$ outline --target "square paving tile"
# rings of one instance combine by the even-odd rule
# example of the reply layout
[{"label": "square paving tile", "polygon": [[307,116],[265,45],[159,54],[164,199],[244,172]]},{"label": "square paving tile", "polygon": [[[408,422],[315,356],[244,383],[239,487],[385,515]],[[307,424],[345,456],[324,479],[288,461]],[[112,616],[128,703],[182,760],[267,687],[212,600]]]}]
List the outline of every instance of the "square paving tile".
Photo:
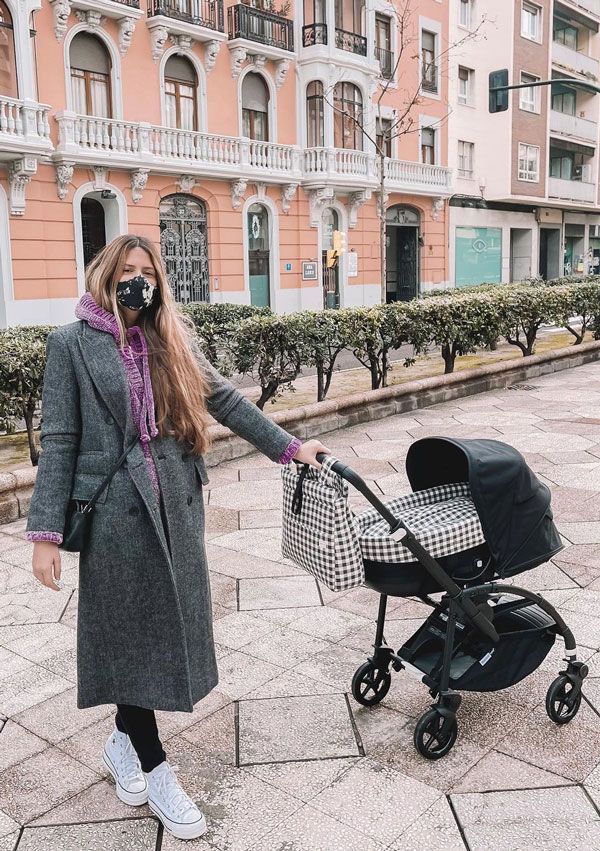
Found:
[{"label": "square paving tile", "polygon": [[492,750],[487,754],[464,775],[453,788],[452,792],[477,792],[539,788],[563,785],[572,785],[572,781],[533,765],[515,757],[510,757],[505,754]]},{"label": "square paving tile", "polygon": [[567,787],[473,794],[453,795],[452,800],[458,818],[470,847],[474,851],[487,851],[491,848],[523,848],[548,849],[572,847],[591,848],[600,847],[600,820],[597,812],[581,787]]},{"label": "square paving tile", "polygon": [[232,702],[206,718],[199,721],[193,725],[184,729],[179,736],[195,745],[199,753],[203,753],[229,765],[236,765],[235,706]]},{"label": "square paving tile", "polygon": [[0,811],[0,839],[10,834],[14,834],[14,832],[18,830],[20,826],[15,820],[11,818],[6,814]]},{"label": "square paving tile", "polygon": [[234,578],[272,577],[293,575],[298,572],[292,567],[273,559],[257,558],[246,553],[222,546],[217,546],[213,544],[208,552],[208,563],[211,570]]},{"label": "square paving tile", "polygon": [[[282,561],[281,546],[281,529],[262,528],[264,529],[248,529],[219,536],[216,541],[219,545],[251,556],[260,559],[270,560],[276,562]],[[295,568],[288,572],[295,573]]]},{"label": "square paving tile", "polygon": [[214,625],[214,637],[216,642],[230,649],[237,650],[250,643],[273,631],[274,627],[272,623],[256,616],[249,612],[233,612],[219,619]]},{"label": "square paving tile", "polygon": [[81,764],[56,748],[49,748],[44,751],[0,772],[0,809],[16,821],[22,824],[28,822],[94,783],[98,776]]},{"label": "square paving tile", "polygon": [[363,834],[316,810],[309,806],[304,807],[269,834],[261,838],[260,842],[252,846],[251,851],[383,851],[384,846]]},{"label": "square paving tile", "polygon": [[3,594],[0,600],[0,625],[22,624],[57,621],[62,613],[68,601],[68,597],[65,591],[53,591],[40,585],[40,587]]},{"label": "square paving tile", "polygon": [[17,832],[12,833],[0,838],[0,851],[15,851],[19,834],[18,830]]},{"label": "square paving tile", "polygon": [[154,819],[131,818],[124,820],[83,824],[26,828],[19,844],[19,851],[79,851],[97,849],[104,851],[155,851],[158,822]]},{"label": "square paving tile", "polygon": [[356,756],[360,753],[354,733],[346,701],[342,695],[312,696],[240,701],[239,707],[239,765]]},{"label": "square paving tile", "polygon": [[96,822],[131,819],[133,814],[138,818],[150,815],[150,811],[146,806],[133,809],[119,800],[115,791],[115,783],[111,780],[100,780],[62,803],[58,805],[31,822],[29,826],[41,826],[74,824],[82,824]]},{"label": "square paving tile", "polygon": [[291,576],[289,577],[267,578],[248,578],[239,580],[239,605],[240,611],[246,611],[258,609],[312,607],[323,606],[315,579],[310,576]]},{"label": "square paving tile", "polygon": [[232,700],[238,699],[259,688],[283,672],[283,668],[248,655],[238,651],[234,651],[218,661],[219,675],[218,690]]},{"label": "square paving tile", "polygon": [[47,748],[49,743],[38,737],[9,719],[0,730],[0,771],[5,769]]},{"label": "square paving tile", "polygon": [[268,698],[313,695],[336,694],[341,693],[345,690],[322,682],[317,681],[297,673],[293,670],[288,670],[265,683],[246,695],[247,699],[262,698]]},{"label": "square paving tile", "polygon": [[334,645],[321,639],[305,634],[284,626],[273,630],[268,634],[257,639],[244,646],[245,653],[286,668],[291,668],[315,654],[329,651]]},{"label": "square paving tile", "polygon": [[319,683],[325,683],[335,687],[341,692],[349,691],[353,676],[358,667],[366,661],[365,654],[338,644],[312,656],[302,662],[293,669],[295,673],[310,677]]},{"label": "square paving tile", "polygon": [[330,641],[336,642],[358,629],[371,626],[371,622],[367,619],[351,613],[327,607],[321,607],[308,612],[293,621],[293,629]]},{"label": "square paving tile", "polygon": [[282,790],[307,803],[324,789],[334,785],[346,771],[354,765],[360,757],[338,758],[311,761],[259,764],[248,766],[244,769],[268,783]]},{"label": "square paving tile", "polygon": [[335,784],[325,789],[311,801],[311,806],[335,818],[360,832],[385,845],[390,844],[440,797],[440,792],[401,773],[370,759],[364,759],[342,775]]},{"label": "square paving tile", "polygon": [[8,716],[28,708],[72,687],[72,683],[47,669],[33,663],[28,663],[27,666],[5,677],[0,677],[0,711]]},{"label": "square paving tile", "polygon": [[72,688],[46,700],[12,717],[16,722],[38,736],[54,744],[114,713],[114,706],[102,705],[83,710],[77,708],[77,688]]}]

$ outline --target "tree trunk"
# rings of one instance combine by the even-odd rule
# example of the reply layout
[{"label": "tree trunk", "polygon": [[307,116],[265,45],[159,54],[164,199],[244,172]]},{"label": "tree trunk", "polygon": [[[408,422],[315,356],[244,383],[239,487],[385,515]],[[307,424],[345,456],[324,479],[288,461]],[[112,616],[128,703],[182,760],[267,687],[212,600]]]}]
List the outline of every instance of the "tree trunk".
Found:
[{"label": "tree trunk", "polygon": [[33,466],[37,466],[39,459],[39,451],[35,443],[33,421],[35,410],[35,404],[30,401],[23,406],[23,414],[26,426],[30,455],[30,459]]},{"label": "tree trunk", "polygon": [[280,383],[276,381],[272,381],[261,387],[261,394],[256,403],[257,407],[262,410],[267,402],[276,395]]},{"label": "tree trunk", "polygon": [[441,348],[441,352],[445,365],[445,374],[450,374],[454,372],[454,368],[456,356],[456,352],[453,344],[444,343]]},{"label": "tree trunk", "polygon": [[325,398],[326,392],[324,384],[325,384],[324,377],[324,368],[322,363],[316,363],[317,385],[317,401],[323,401]]},{"label": "tree trunk", "polygon": [[380,252],[381,274],[380,278],[381,284],[381,303],[385,305],[387,298],[386,254],[386,215],[384,195],[385,189],[385,156],[380,154],[380,186],[379,207],[380,229]]}]

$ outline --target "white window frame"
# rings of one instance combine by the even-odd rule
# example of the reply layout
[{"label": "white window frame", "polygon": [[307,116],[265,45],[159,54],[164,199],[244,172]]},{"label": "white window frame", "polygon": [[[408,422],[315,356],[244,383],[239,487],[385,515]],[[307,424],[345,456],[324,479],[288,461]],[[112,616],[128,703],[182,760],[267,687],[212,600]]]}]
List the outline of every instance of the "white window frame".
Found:
[{"label": "white window frame", "polygon": [[[458,176],[465,179],[474,179],[474,151],[475,147],[474,143],[466,140],[458,140]],[[464,155],[466,149],[469,155],[469,161],[470,169],[461,168],[461,161],[465,162]]]},{"label": "white window frame", "polygon": [[[458,26],[463,29],[470,30],[473,22],[473,0],[459,0],[458,5]],[[466,21],[462,20],[462,15],[463,11],[466,11]]]},{"label": "white window frame", "polygon": [[[521,7],[521,19],[520,26],[521,36],[526,39],[540,44],[542,40],[542,8],[529,0],[522,0]],[[524,14],[526,10],[531,14],[535,15],[536,25],[536,32],[532,33],[524,29]]]},{"label": "white window frame", "polygon": [[[457,100],[460,105],[473,106],[473,85],[474,73],[473,69],[461,65],[458,69],[458,89]],[[466,82],[466,94],[464,100],[461,96],[461,84],[460,71],[462,70],[466,71],[468,76]]]},{"label": "white window frame", "polygon": [[[519,89],[519,106],[520,110],[534,114],[540,114],[541,109],[540,104],[540,88],[534,88],[530,89]],[[521,71],[520,78],[521,83],[526,82],[522,79],[525,76],[530,78],[534,81],[538,81],[542,78],[538,76],[525,71]],[[526,100],[525,97],[528,92],[532,92],[532,100]],[[526,105],[530,103],[533,108],[530,108]]]},{"label": "white window frame", "polygon": [[[540,146],[534,145],[527,143],[519,142],[518,149],[518,180],[530,183],[539,182],[540,170]],[[536,151],[536,172],[530,171],[528,166],[531,160],[531,152]],[[521,162],[524,158],[528,167],[524,170],[521,169]]]}]

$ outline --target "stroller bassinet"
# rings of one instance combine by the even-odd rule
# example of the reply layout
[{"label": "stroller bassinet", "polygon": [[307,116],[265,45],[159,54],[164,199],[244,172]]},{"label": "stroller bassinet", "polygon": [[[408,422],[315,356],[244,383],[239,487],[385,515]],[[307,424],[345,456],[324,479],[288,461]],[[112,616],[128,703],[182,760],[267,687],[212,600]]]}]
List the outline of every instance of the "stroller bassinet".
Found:
[{"label": "stroller bassinet", "polygon": [[[417,675],[437,700],[418,720],[415,730],[415,746],[426,759],[437,759],[449,752],[457,737],[456,715],[462,698],[457,690],[494,691],[514,684],[539,667],[559,634],[564,639],[567,665],[547,690],[546,710],[558,725],[572,720],[579,710],[587,667],[576,659],[575,638],[555,608],[539,595],[500,581],[544,563],[563,548],[552,517],[549,490],[532,472],[519,452],[509,445],[493,440],[464,440],[448,438],[426,438],[412,444],[406,457],[406,471],[414,493],[383,503],[353,470],[336,460],[330,469],[358,489],[374,506],[353,519],[365,567],[365,585],[381,594],[373,654],[355,673],[352,684],[353,698],[367,707],[383,701],[391,683],[391,670],[406,670]],[[430,615],[413,636],[396,652],[386,643],[384,635],[387,596],[417,597],[433,609]],[[431,595],[443,591],[441,599],[431,599]]]}]

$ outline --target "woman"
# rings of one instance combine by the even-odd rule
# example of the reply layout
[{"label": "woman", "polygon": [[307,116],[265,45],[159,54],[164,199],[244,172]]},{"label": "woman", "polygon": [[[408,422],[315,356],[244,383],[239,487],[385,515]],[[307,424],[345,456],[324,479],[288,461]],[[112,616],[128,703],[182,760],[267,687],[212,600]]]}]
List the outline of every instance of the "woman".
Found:
[{"label": "woman", "polygon": [[207,411],[270,458],[284,464],[293,458],[317,466],[316,453],[327,449],[315,439],[302,444],[271,421],[212,368],[198,350],[192,325],[175,306],[156,248],[145,238],[128,235],[112,240],[88,266],[85,292],[75,308],[78,321],[55,329],[48,337],[42,404],[41,456],[27,524],[27,539],[34,541],[33,574],[53,591],[60,587],[61,565],[59,549],[70,499],[89,500],[110,467],[133,440],[134,446],[95,506],[90,541],[80,555],[77,645],[77,706],[83,708],[109,703],[116,704],[115,728],[104,745],[103,760],[115,781],[118,798],[134,807],[147,802],[169,831],[182,840],[198,837],[207,829],[204,816],[181,787],[162,747],[153,710],[192,711],[195,704],[216,686],[218,677],[213,645],[210,590],[205,555],[202,487],[208,480],[202,454],[207,448]]}]

